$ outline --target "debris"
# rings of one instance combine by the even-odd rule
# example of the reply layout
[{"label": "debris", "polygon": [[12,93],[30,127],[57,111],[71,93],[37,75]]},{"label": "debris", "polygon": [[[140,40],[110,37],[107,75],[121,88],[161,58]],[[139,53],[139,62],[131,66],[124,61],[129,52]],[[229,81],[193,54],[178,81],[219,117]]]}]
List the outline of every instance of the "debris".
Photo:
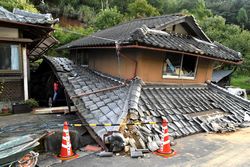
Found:
[{"label": "debris", "polygon": [[159,150],[159,147],[155,141],[152,141],[151,137],[148,137],[148,141],[147,145],[149,150],[153,152],[157,150],[158,148]]},{"label": "debris", "polygon": [[171,141],[172,140],[170,140],[170,144],[172,146],[174,146],[178,143],[174,140]]},{"label": "debris", "polygon": [[108,136],[106,140],[104,141],[110,145],[110,146],[109,150],[113,152],[119,152],[123,150],[125,146],[125,139],[121,133],[112,133],[112,135]]},{"label": "debris", "polygon": [[139,138],[139,142],[143,149],[146,149],[146,146],[144,142],[141,138]]},{"label": "debris", "polygon": [[102,150],[102,148],[97,146],[88,145],[83,148],[80,148],[81,151],[85,151],[85,152],[89,151],[93,152],[97,152]]},{"label": "debris", "polygon": [[250,117],[245,111],[244,116],[244,121],[250,122]]},{"label": "debris", "polygon": [[31,151],[23,157],[18,161],[18,166],[22,166],[20,167],[24,166],[35,167],[37,163],[38,159],[39,153],[33,152],[35,151]]},{"label": "debris", "polygon": [[137,148],[135,144],[135,140],[133,138],[129,138],[129,144],[130,144],[132,148],[136,149]]},{"label": "debris", "polygon": [[130,146],[125,146],[124,149],[125,154],[126,153],[130,150]]},{"label": "debris", "polygon": [[[60,113],[69,113],[68,107],[66,106],[61,106],[63,107],[58,107],[42,108],[38,108],[33,110],[32,113],[35,114],[48,114],[53,113],[51,114]],[[71,111],[69,112],[75,112],[78,110],[73,106],[71,106]]]},{"label": "debris", "polygon": [[133,149],[131,149],[130,154],[131,158],[137,158],[145,156],[144,155],[142,152],[142,151],[137,150]]},{"label": "debris", "polygon": [[148,149],[136,149],[136,151],[141,151],[143,153],[149,153],[151,151]]},{"label": "debris", "polygon": [[[7,142],[0,144],[0,152],[1,150],[0,159],[0,166],[4,166],[9,165],[23,157],[25,157],[24,159],[28,161],[29,159],[27,158],[33,156],[36,157],[36,161],[29,162],[32,163],[37,163],[37,160],[38,154],[31,152],[34,148],[39,145],[39,142],[38,141],[42,138],[47,135],[47,132],[41,135],[37,136],[33,135],[29,135],[21,136],[6,140]],[[27,162],[21,161],[23,162],[20,161],[21,164]],[[26,154],[28,154],[27,156],[26,158]],[[31,153],[29,154],[30,151]]]},{"label": "debris", "polygon": [[250,127],[250,122],[242,122],[244,123],[240,124],[240,127],[244,128],[249,127]]},{"label": "debris", "polygon": [[112,157],[113,156],[113,152],[109,152],[103,151],[96,154],[96,155],[100,157]]}]

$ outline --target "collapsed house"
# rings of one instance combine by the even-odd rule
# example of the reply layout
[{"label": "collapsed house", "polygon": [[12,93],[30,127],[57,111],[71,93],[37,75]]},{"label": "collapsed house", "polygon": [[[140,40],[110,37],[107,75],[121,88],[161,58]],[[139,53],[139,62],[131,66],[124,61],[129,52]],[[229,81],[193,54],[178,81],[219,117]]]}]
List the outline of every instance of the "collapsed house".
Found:
[{"label": "collapsed house", "polygon": [[18,102],[29,99],[29,86],[30,74],[29,61],[34,61],[38,59],[49,49],[57,43],[57,40],[50,34],[54,30],[52,27],[58,20],[52,18],[51,14],[38,14],[16,9],[14,9],[12,13],[0,6],[0,71],[0,82],[3,87],[0,90],[0,102]]},{"label": "collapsed house", "polygon": [[84,38],[69,43],[58,49],[70,49],[69,59],[56,57],[44,57],[44,63],[51,67],[60,82],[64,87],[68,103],[73,102],[83,123],[92,124],[113,124],[121,126],[104,126],[88,127],[90,134],[102,147],[106,148],[105,142],[111,144],[113,152],[119,150],[128,142],[131,147],[142,148],[148,148],[153,151],[159,148],[162,132],[160,124],[142,124],[127,126],[123,123],[140,122],[161,122],[163,116],[167,118],[170,136],[177,138],[201,132],[218,132],[233,131],[244,122],[244,118],[250,114],[250,102],[232,94],[210,82],[212,75],[214,62],[220,62],[238,64],[242,62],[241,54],[216,42],[212,42],[199,27],[192,16],[176,15],[167,15],[135,20],[106,29]]}]

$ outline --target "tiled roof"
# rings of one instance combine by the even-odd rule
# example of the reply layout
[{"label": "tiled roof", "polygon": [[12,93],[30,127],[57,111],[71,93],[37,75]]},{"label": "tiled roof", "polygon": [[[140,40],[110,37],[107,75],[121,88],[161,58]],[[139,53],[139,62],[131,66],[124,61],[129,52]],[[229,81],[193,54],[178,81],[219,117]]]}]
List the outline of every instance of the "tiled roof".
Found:
[{"label": "tiled roof", "polygon": [[[114,86],[125,84],[123,81],[91,70],[85,67],[78,66],[74,65],[71,61],[65,58],[46,57],[45,60],[51,64],[56,74],[64,86],[69,96],[73,97],[82,93],[86,93],[85,95],[77,98],[71,98],[74,104],[83,118],[89,123],[120,123],[125,120],[128,122],[140,121],[144,122],[153,121],[161,121],[162,117],[166,117],[169,122],[169,132],[172,137],[181,137],[200,132],[221,131],[231,131],[244,122],[245,115],[250,115],[250,102],[241,98],[228,93],[227,91],[212,84],[196,85],[146,85],[138,78],[135,79],[120,87],[113,89],[109,89],[105,91],[97,91]],[[161,126],[157,124],[156,125],[134,126],[126,129],[120,132],[134,139],[140,147],[148,147],[149,142],[154,141],[160,146]],[[103,139],[103,135],[109,131],[116,131],[120,128],[116,126],[111,127],[93,127],[93,129],[100,138]]]},{"label": "tiled roof", "polygon": [[0,20],[10,21],[15,22],[27,23],[34,24],[53,24],[58,21],[53,19],[51,14],[39,14],[33,13],[26,11],[18,9],[14,9],[13,12],[14,13],[10,12],[1,6],[0,7]]},{"label": "tiled roof", "polygon": [[228,93],[213,86],[209,84],[207,87],[206,85],[200,86],[177,86],[179,85],[171,86],[155,86],[157,85],[145,86],[143,87],[139,104],[140,116],[141,119],[150,119],[160,118],[163,116],[165,116],[169,122],[169,132],[171,136],[176,137],[180,137],[196,133],[205,131],[207,132],[211,131],[215,131],[213,125],[213,121],[236,124],[242,123],[244,118],[244,114],[246,113],[250,114],[250,101],[247,102],[242,99],[232,96]]},{"label": "tiled roof", "polygon": [[[128,100],[126,100],[128,97],[129,85],[122,86],[118,88],[108,91],[104,91],[97,93],[91,93],[99,90],[123,84],[124,82],[120,80],[115,79],[93,71],[87,68],[74,65],[71,61],[65,58],[58,58],[46,57],[54,66],[60,79],[68,93],[70,97],[79,95],[83,93],[87,93],[87,95],[71,99],[81,114],[88,123],[112,123],[114,124],[121,123],[126,116],[127,110],[128,112],[127,106]],[[116,131],[120,128],[116,126],[110,127],[95,127],[93,128],[97,135],[101,138],[103,138],[103,134],[107,133],[107,131]]]},{"label": "tiled roof", "polygon": [[[163,16],[154,17],[143,19],[139,19],[103,30],[96,33],[87,37],[82,38],[71,42],[58,48],[58,49],[73,48],[81,47],[104,46],[114,46],[117,41],[121,45],[134,45],[135,43],[140,45],[158,48],[162,48],[171,50],[175,51],[179,51],[199,55],[203,55],[206,57],[210,57],[225,60],[237,62],[241,61],[241,54],[220,44],[216,42],[211,42],[206,36],[197,24],[192,16],[167,15]],[[163,31],[158,27],[163,27],[169,25],[177,24],[182,22],[189,23],[193,23],[193,30],[203,35],[197,36],[186,35],[176,34],[169,34]]]},{"label": "tiled roof", "polygon": [[171,24],[178,21],[185,21],[185,19],[189,19],[192,18],[193,22],[197,27],[197,30],[201,33],[199,34],[203,34],[204,38],[207,38],[195,22],[192,16],[171,15],[166,15],[164,16],[150,17],[148,18],[132,20],[132,21],[112,27],[95,33],[90,36],[79,39],[71,42],[58,48],[58,49],[62,49],[74,47],[87,46],[97,46],[114,45],[116,40],[117,41],[121,41],[121,42],[125,41],[129,38],[131,33],[136,29],[141,27],[145,25],[150,28],[154,29],[162,26],[165,25]]},{"label": "tiled roof", "polygon": [[144,28],[140,28],[135,31],[130,39],[131,42],[138,42],[139,45],[143,45],[152,46],[159,48],[164,48],[172,50],[185,52],[197,54],[201,55],[205,55],[207,57],[211,57],[228,60],[231,61],[240,61],[241,59],[241,55],[240,53],[226,47],[216,42],[214,43],[209,43],[198,39],[191,36],[185,35],[173,34],[163,33],[159,31],[155,32],[156,31],[150,32],[152,30],[145,30]]}]

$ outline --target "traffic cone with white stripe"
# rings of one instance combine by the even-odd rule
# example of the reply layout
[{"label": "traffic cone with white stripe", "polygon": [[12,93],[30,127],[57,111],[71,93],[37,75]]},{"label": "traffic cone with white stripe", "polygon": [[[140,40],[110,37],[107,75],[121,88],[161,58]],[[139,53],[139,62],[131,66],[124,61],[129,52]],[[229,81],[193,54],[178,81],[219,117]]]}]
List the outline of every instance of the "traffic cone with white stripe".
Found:
[{"label": "traffic cone with white stripe", "polygon": [[168,123],[166,118],[163,118],[162,123],[162,128],[163,134],[161,139],[162,141],[160,148],[160,149],[154,152],[155,154],[168,158],[166,157],[171,157],[177,154],[176,153],[172,148],[171,150],[170,144],[170,140],[168,130]]},{"label": "traffic cone with white stripe", "polygon": [[60,155],[58,157],[59,159],[64,160],[69,160],[74,159],[79,157],[79,155],[73,153],[71,144],[69,132],[68,124],[65,120],[64,125],[62,136],[62,143]]}]

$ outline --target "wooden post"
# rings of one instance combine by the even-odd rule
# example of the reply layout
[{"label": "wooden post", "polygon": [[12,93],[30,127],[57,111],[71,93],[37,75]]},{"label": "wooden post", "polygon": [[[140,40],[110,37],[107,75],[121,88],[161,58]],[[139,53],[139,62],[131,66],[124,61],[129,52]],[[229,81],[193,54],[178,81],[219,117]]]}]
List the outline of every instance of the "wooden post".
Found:
[{"label": "wooden post", "polygon": [[64,90],[66,101],[68,108],[69,112],[71,112],[71,108],[70,99],[68,94],[65,88],[64,89]]},{"label": "wooden post", "polygon": [[24,100],[28,100],[29,96],[28,93],[28,63],[27,56],[26,45],[23,47],[22,48],[23,64],[23,73],[24,89]]}]

